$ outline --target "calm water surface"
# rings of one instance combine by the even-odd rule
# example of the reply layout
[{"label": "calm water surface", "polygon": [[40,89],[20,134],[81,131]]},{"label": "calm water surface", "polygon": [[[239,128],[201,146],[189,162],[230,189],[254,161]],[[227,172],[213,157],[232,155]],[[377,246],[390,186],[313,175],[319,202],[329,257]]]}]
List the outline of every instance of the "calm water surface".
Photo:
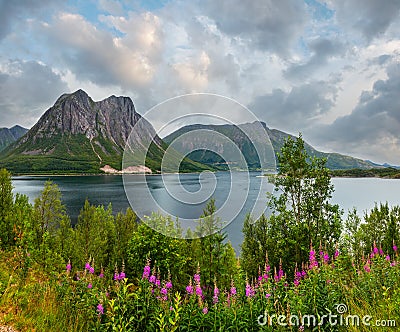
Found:
[{"label": "calm water surface", "polygon": [[[91,204],[100,205],[112,204],[114,213],[125,211],[129,204],[124,189],[122,176],[27,176],[13,177],[14,191],[28,196],[31,202],[38,196],[43,188],[45,181],[50,180],[58,185],[62,194],[62,199],[74,224],[85,200],[89,200]],[[339,204],[346,213],[355,206],[360,214],[372,208],[375,203],[387,202],[391,205],[400,205],[400,180],[369,178],[336,178],[332,179],[335,189],[332,201]],[[245,202],[243,208],[236,218],[224,229],[237,252],[243,237],[241,231],[244,218],[257,199],[259,207],[258,214],[263,209],[267,200],[266,194],[258,198],[258,189],[261,185],[263,192],[272,191],[272,186],[268,183],[267,178],[258,177],[259,173],[253,171],[250,175],[250,182],[248,198]],[[188,206],[180,203],[172,199],[165,188],[161,176],[150,175],[145,178],[151,193],[163,207],[181,218],[198,218],[202,213],[205,203]],[[141,199],[147,189],[146,184],[142,177],[132,175],[129,180],[129,187],[135,201],[135,206],[139,206],[142,211],[136,211],[142,214],[150,214],[146,202]],[[227,172],[218,172],[216,176],[217,185],[213,196],[216,200],[217,207],[224,203],[231,187],[231,175]],[[199,174],[180,174],[180,183],[184,189],[194,192],[200,189]],[[246,173],[238,172],[234,178],[242,189],[246,191]],[[179,180],[176,184],[176,190],[180,190]],[[232,201],[232,205],[239,205],[243,203]],[[170,181],[176,181],[172,177]]]}]

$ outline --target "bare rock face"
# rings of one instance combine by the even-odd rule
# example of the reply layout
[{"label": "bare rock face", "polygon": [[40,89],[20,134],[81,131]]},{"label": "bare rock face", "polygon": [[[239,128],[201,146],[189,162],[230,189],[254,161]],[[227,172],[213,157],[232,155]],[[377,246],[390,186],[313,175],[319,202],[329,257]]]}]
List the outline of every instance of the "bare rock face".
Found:
[{"label": "bare rock face", "polygon": [[6,148],[6,147],[14,142],[24,135],[24,134],[29,130],[20,126],[17,125],[11,128],[0,128],[0,151]]},{"label": "bare rock face", "polygon": [[[151,166],[153,170],[159,169],[164,151],[164,143],[157,135],[152,125],[138,114],[131,99],[127,97],[120,97],[112,96],[100,101],[95,101],[82,90],[78,90],[74,93],[61,95],[52,107],[47,110],[33,127],[21,138],[0,152],[0,166],[5,167],[16,173],[28,174],[33,173],[93,173],[99,172],[101,168],[107,165],[117,170],[121,170],[123,153],[128,139],[130,150],[146,152],[151,142],[151,156],[145,159]],[[132,166],[144,166],[144,158]]]},{"label": "bare rock face", "polygon": [[[83,135],[90,141],[101,138],[106,141],[114,145],[120,149],[124,149],[126,141],[136,123],[141,117],[135,110],[132,100],[128,97],[117,97],[113,95],[101,101],[95,102],[82,90],[79,90],[71,94],[65,94],[59,97],[54,106],[47,110],[37,123],[22,140],[20,140],[17,146],[22,146],[25,142],[30,142],[29,147],[38,140],[45,138],[50,139],[56,135]],[[138,138],[143,137],[154,137],[157,144],[161,144],[161,139],[156,135],[154,130],[150,123],[143,121],[144,125],[140,126],[140,132],[138,132]],[[101,143],[96,144],[101,148]],[[24,151],[26,154],[30,151]]]}]

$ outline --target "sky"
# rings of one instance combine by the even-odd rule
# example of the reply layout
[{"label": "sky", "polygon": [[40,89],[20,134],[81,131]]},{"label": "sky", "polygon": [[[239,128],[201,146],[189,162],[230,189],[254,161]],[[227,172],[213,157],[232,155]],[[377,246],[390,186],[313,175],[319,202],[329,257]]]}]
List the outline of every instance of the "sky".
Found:
[{"label": "sky", "polygon": [[236,0],[133,0],[68,0],[0,0],[0,127],[9,127],[18,124],[30,128],[61,94],[83,89],[96,101],[114,94],[131,97],[138,112],[144,114],[150,108],[170,98],[184,94],[197,92],[218,94],[231,98],[244,105],[271,128],[279,129],[296,135],[301,132],[305,140],[319,150],[346,154],[380,163],[400,164],[400,0],[254,0],[250,1]]}]

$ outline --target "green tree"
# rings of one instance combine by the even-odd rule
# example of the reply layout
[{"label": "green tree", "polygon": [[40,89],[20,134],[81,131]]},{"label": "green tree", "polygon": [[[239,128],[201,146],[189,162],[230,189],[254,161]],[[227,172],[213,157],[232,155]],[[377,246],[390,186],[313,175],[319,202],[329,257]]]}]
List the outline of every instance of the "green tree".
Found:
[{"label": "green tree", "polygon": [[359,250],[361,254],[369,254],[374,246],[374,243],[386,253],[392,254],[392,250],[393,242],[399,243],[400,233],[400,206],[389,207],[388,203],[380,203],[378,207],[377,203],[370,211],[365,213],[364,218],[364,222],[360,224],[359,229],[361,241]]},{"label": "green tree", "polygon": [[193,259],[198,262],[201,268],[202,281],[208,288],[211,291],[215,279],[220,287],[228,287],[230,280],[229,276],[236,274],[236,257],[233,249],[230,243],[226,241],[226,233],[222,232],[223,227],[223,223],[219,217],[217,217],[216,212],[215,200],[211,199],[207,204],[199,221],[194,234],[196,238],[192,242]]},{"label": "green tree", "polygon": [[46,181],[44,188],[41,193],[39,197],[35,199],[34,207],[35,223],[35,229],[37,245],[39,246],[42,242],[44,234],[48,232],[53,235],[58,228],[62,219],[65,218],[66,214],[65,206],[61,203],[61,193],[59,187],[55,184],[50,181]]},{"label": "green tree", "polygon": [[112,214],[112,210],[111,203],[106,210],[103,206],[92,206],[87,199],[84,205],[80,212],[74,234],[74,249],[73,262],[79,266],[82,266],[91,259],[95,262],[96,266],[100,267],[101,266],[105,267],[112,266],[115,262],[115,231],[114,218]]},{"label": "green tree", "polygon": [[124,261],[126,261],[128,246],[129,242],[137,228],[138,224],[137,223],[137,217],[134,211],[130,208],[128,208],[125,214],[120,212],[116,215],[115,220],[115,234],[116,238],[115,249],[117,265],[121,266]]},{"label": "green tree", "polygon": [[16,194],[14,199],[13,208],[9,216],[11,222],[12,220],[14,237],[15,241],[15,245],[20,247],[24,249],[29,252],[34,249],[34,234],[32,230],[32,224],[33,206],[29,202],[28,196],[17,193]]},{"label": "green tree", "polygon": [[264,268],[263,266],[267,252],[267,248],[271,248],[273,244],[269,242],[273,240],[267,236],[271,233],[268,229],[272,220],[268,220],[263,214],[256,222],[251,217],[249,213],[245,219],[242,231],[244,236],[244,240],[241,246],[241,267],[244,273],[253,278],[257,276],[258,271]]},{"label": "green tree", "polygon": [[30,232],[32,236],[33,246],[37,253],[37,260],[45,266],[56,267],[54,263],[59,261],[62,254],[56,251],[56,232],[59,228],[62,221],[68,218],[66,214],[65,206],[61,203],[61,193],[59,187],[50,181],[46,181],[44,188],[39,196],[35,200],[34,204],[32,221],[29,226],[31,227]]},{"label": "green tree", "polygon": [[14,244],[14,239],[13,226],[10,219],[10,214],[12,210],[13,206],[12,182],[11,178],[11,174],[5,169],[0,169],[0,243],[3,248],[8,247]]},{"label": "green tree", "polygon": [[151,260],[152,267],[156,266],[157,270],[156,273],[160,273],[159,277],[163,278],[167,278],[169,271],[171,275],[173,284],[179,289],[185,286],[188,280],[189,276],[193,273],[194,265],[191,257],[191,253],[187,251],[188,245],[188,241],[180,238],[181,232],[179,224],[168,217],[153,213],[145,222],[141,222],[134,233],[129,242],[127,253],[127,262],[126,266],[128,274],[134,278],[141,278],[147,259]]},{"label": "green tree", "polygon": [[364,245],[362,244],[363,238],[361,227],[361,218],[359,217],[355,208],[352,209],[349,213],[344,223],[344,227],[343,232],[341,236],[340,247],[341,252],[346,254],[347,256],[352,257],[359,262],[362,258]]},{"label": "green tree", "polygon": [[[330,179],[329,170],[325,167],[326,159],[311,157],[307,154],[301,134],[295,141],[290,136],[286,139],[281,151],[277,156],[279,168],[276,176],[270,177],[275,186],[276,195],[269,195],[269,206],[273,212],[266,225],[265,219],[255,223],[255,233],[262,227],[263,239],[259,239],[261,249],[267,251],[272,265],[277,265],[281,258],[289,268],[289,274],[293,270],[296,263],[300,265],[308,260],[308,253],[311,243],[317,247],[321,244],[332,255],[341,233],[341,212],[338,205],[331,204],[330,199],[334,189]],[[245,236],[244,242],[253,241]],[[244,243],[245,248],[248,243]]]}]

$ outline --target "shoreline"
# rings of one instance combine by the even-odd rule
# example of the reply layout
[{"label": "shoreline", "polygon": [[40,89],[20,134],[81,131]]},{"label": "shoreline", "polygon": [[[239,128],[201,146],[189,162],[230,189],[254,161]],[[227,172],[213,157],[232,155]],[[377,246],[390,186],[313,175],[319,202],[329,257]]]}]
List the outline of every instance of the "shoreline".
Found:
[{"label": "shoreline", "polygon": [[[199,174],[202,172],[195,172],[169,173],[166,172],[162,173],[87,173],[65,174],[50,174],[52,173],[44,174],[19,174],[10,176],[13,178],[32,177],[78,177],[101,176],[123,176],[127,175],[132,176],[158,176],[165,175],[188,174]],[[371,178],[387,180],[400,180],[400,177],[393,177],[387,176],[383,177],[379,176],[360,176],[332,175],[329,177],[333,178],[356,179],[368,178],[371,179]],[[260,174],[255,177],[264,178],[268,178],[269,174]],[[219,171],[208,171],[213,173],[224,172],[230,172],[221,170]],[[249,171],[252,172],[259,172],[261,171]],[[238,172],[244,172],[242,171],[235,171]]]}]

